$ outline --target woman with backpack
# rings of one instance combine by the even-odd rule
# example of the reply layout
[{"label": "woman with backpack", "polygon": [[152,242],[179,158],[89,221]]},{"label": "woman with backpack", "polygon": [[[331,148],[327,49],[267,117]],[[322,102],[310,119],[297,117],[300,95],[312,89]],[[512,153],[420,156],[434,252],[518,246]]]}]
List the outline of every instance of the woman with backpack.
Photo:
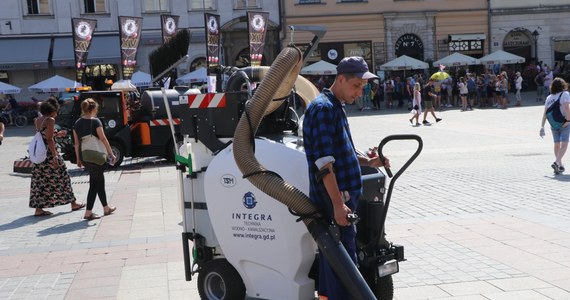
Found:
[{"label": "woman with backpack", "polygon": [[539,135],[544,138],[545,133],[544,128],[547,117],[547,112],[552,105],[558,105],[558,107],[553,107],[553,109],[559,109],[561,113],[567,121],[559,128],[551,123],[551,131],[553,136],[555,161],[551,165],[556,175],[564,172],[565,168],[562,162],[562,159],[567,149],[570,135],[570,124],[568,120],[570,117],[570,95],[567,90],[569,85],[561,78],[556,77],[552,82],[550,86],[550,94],[546,99],[544,112],[542,118],[541,127]]}]

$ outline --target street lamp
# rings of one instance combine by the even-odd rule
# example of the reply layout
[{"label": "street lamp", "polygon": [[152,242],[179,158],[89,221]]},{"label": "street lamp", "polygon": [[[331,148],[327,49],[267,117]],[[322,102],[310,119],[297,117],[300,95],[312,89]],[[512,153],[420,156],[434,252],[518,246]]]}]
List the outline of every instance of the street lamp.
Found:
[{"label": "street lamp", "polygon": [[532,34],[532,35],[534,42],[534,50],[535,50],[534,54],[535,63],[538,64],[538,60],[537,49],[538,51],[537,44],[538,38],[540,34],[537,30],[534,30]]}]

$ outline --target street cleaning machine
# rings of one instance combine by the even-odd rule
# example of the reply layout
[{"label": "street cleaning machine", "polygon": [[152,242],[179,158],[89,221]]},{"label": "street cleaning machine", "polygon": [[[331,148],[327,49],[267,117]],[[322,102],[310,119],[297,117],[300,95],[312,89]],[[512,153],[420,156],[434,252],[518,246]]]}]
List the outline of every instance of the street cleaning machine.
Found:
[{"label": "street cleaning machine", "polygon": [[[391,180],[384,200],[386,177],[380,169],[362,167],[363,193],[358,210],[357,237],[358,265],[354,264],[339,241],[335,225],[327,223],[308,197],[309,185],[307,162],[302,144],[302,119],[296,115],[295,102],[305,107],[319,94],[315,86],[298,73],[307,55],[291,44],[283,50],[270,67],[248,67],[234,71],[229,78],[225,92],[194,95],[181,95],[178,105],[183,143],[176,158],[180,184],[179,194],[183,208],[183,245],[186,280],[197,274],[199,295],[203,299],[315,299],[318,271],[318,250],[323,253],[351,295],[351,299],[392,299],[394,290],[391,276],[399,271],[399,263],[405,260],[404,247],[387,241],[383,231],[394,182],[421,152],[422,140],[416,135],[399,135],[386,137],[378,146],[377,155],[384,159],[382,149],[387,142],[394,140],[414,140],[418,142],[418,149],[393,177],[389,169],[385,170]],[[316,33],[307,51],[312,51],[321,37]],[[253,82],[260,82],[255,90],[250,89]]]}]

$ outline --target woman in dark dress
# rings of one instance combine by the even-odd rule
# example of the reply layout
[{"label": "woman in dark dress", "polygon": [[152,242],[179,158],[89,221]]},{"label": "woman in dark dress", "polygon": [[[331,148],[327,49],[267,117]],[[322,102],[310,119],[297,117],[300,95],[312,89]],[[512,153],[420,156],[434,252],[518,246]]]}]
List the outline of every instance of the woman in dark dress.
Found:
[{"label": "woman in dark dress", "polygon": [[85,203],[77,203],[73,191],[69,175],[63,159],[57,152],[54,139],[57,136],[64,136],[68,133],[65,130],[55,133],[54,126],[59,107],[58,102],[54,99],[44,101],[40,106],[40,112],[43,115],[35,120],[35,128],[41,132],[45,145],[47,145],[47,158],[41,163],[32,165],[32,172],[29,207],[35,209],[35,216],[48,216],[53,214],[49,211],[43,209],[62,205],[71,204],[72,212],[85,207]]}]

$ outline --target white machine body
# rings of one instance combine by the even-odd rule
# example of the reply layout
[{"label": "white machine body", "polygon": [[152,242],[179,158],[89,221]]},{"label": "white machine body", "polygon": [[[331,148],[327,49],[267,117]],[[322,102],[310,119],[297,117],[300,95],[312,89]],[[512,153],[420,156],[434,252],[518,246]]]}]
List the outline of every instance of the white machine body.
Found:
[{"label": "white machine body", "polygon": [[[227,147],[215,155],[209,153],[205,147],[198,142],[191,145],[182,146],[193,158],[193,170],[200,171],[201,162],[207,164],[206,172],[197,172],[197,178],[184,178],[184,188],[185,202],[206,203],[207,210],[186,208],[185,213],[187,231],[192,233],[193,225],[196,233],[205,236],[208,247],[216,247],[216,253],[227,259],[242,277],[248,296],[265,299],[314,299],[315,283],[308,275],[315,258],[317,246],[304,224],[296,221],[297,217],[291,214],[286,206],[262,192],[243,177],[235,162],[232,147]],[[302,149],[298,149],[295,143],[282,143],[264,139],[256,139],[255,147],[258,160],[268,170],[278,170],[283,179],[308,195],[309,187],[306,157]],[[211,161],[206,163],[208,155]]]}]

